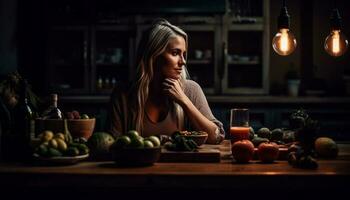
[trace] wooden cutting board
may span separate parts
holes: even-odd
[[[164,148],[162,149],[159,161],[157,162],[191,162],[195,163],[212,162],[220,162],[220,151],[217,149],[209,148],[204,145],[202,145],[198,150],[197,152],[181,151],[170,151]]]

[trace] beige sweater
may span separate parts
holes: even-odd
[[[135,121],[132,113],[130,109],[130,101],[128,101],[129,94],[125,90],[118,88],[120,89],[115,89],[111,96],[110,106],[108,128],[108,132],[109,132],[116,136],[125,133],[129,130],[134,129],[134,123]],[[195,82],[191,80],[186,80],[184,84],[184,92],[192,102],[197,109],[208,119],[216,124],[218,128],[217,143],[223,140],[225,133],[223,128],[223,124],[214,117],[209,106],[205,96],[200,86]],[[163,121],[156,123],[151,122],[145,115],[143,136],[156,135],[168,135],[172,134],[175,130],[192,130],[191,125],[185,114],[185,127],[177,127],[176,117],[173,117],[172,113],[169,112],[167,116]]]

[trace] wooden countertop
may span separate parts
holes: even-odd
[[[169,189],[180,188],[184,189],[197,188],[201,189],[205,188],[210,189],[245,189],[251,187],[257,187],[261,189],[275,188],[282,190],[290,187],[295,189],[316,188],[339,189],[349,185],[350,171],[350,144],[345,145],[340,145],[341,149],[339,156],[336,160],[319,160],[319,168],[315,170],[300,169],[291,167],[287,161],[277,161],[272,164],[263,164],[256,160],[248,164],[238,164],[234,163],[230,160],[223,160],[219,163],[156,163],[152,166],[144,167],[124,168],[118,167],[112,162],[82,162],[75,165],[63,166],[39,166],[10,163],[0,163],[0,188],[23,187],[66,187],[89,188],[101,187],[112,188],[158,188]]]
[[[309,104],[320,104],[324,103],[331,104],[350,104],[350,97],[324,97],[302,96],[298,97],[280,96],[227,96],[221,95],[223,96],[216,96],[206,95],[207,99],[209,103],[221,103],[225,104],[230,103],[256,104],[265,104],[270,103],[277,104],[275,103],[282,104],[296,104],[300,103]],[[110,97],[107,95],[85,95],[81,96],[62,96],[59,101],[70,103],[108,103]]]

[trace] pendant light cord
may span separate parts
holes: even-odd
[[[286,7],[286,0],[283,0],[283,7]]]

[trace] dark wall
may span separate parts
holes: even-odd
[[[7,73],[15,71],[17,66],[17,46],[16,29],[16,25],[17,15],[16,17],[17,9],[17,0],[0,0],[0,75],[7,74]]]
[[[332,57],[325,53],[323,46],[324,40],[329,33],[329,20],[331,4],[334,1],[320,1],[314,0],[310,1],[297,0],[287,1],[288,10],[291,17],[291,28],[297,38],[298,44],[296,51],[289,56],[283,57],[279,56],[272,49],[270,52],[270,82],[271,90],[283,91],[285,86],[284,76],[292,63],[298,69],[301,74],[305,74],[310,79],[310,76],[325,80],[328,92],[339,93],[344,89],[345,83],[343,77],[345,73],[350,73],[350,49],[344,56],[337,58]],[[45,71],[46,35],[45,24],[50,23],[45,17],[45,4],[49,1],[41,0],[0,0],[0,74],[4,74],[18,69],[24,75],[39,93],[43,90]],[[276,32],[277,20],[282,0],[270,0],[270,37],[271,41]],[[343,31],[350,38],[350,13],[345,9],[350,7],[350,2],[346,0],[338,0],[337,5],[343,18]],[[312,9],[306,11],[307,6],[311,6]],[[313,80],[306,80],[310,83]]]
[[[279,56],[272,49],[270,55],[270,84],[272,90],[283,90],[285,86],[285,75],[290,68],[290,65],[294,65],[298,69],[300,74],[304,75],[303,81],[308,83],[303,87],[311,87],[314,81],[321,79],[325,84],[325,88],[328,94],[335,95],[343,95],[345,88],[345,83],[343,79],[345,71],[350,71],[350,53],[349,48],[343,56],[339,57],[332,57],[325,52],[324,47],[324,43],[325,39],[330,32],[330,19],[331,10],[334,1],[321,1],[313,0],[311,1],[297,0],[287,1],[287,5],[291,21],[290,27],[296,38],[297,42],[297,47],[294,53],[288,56]],[[280,11],[282,0],[270,0],[270,39],[272,40],[277,31],[277,19]],[[350,2],[346,0],[336,0],[337,6],[343,19],[343,31],[348,38],[350,35],[350,14],[347,9],[350,8]]]
[[[44,13],[45,11],[44,6],[45,4],[43,0],[35,0],[31,1],[19,0],[18,3],[18,13],[17,17],[18,31],[18,42],[17,46],[18,58],[18,67],[19,71],[29,82],[37,93],[43,93],[45,81],[45,69],[46,35],[46,18]]]

